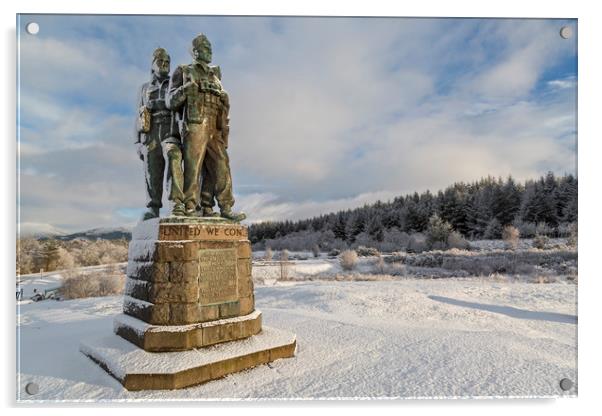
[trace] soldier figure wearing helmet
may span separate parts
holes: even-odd
[[[192,41],[193,64],[178,66],[172,75],[166,102],[168,107],[176,113],[179,121],[183,147],[184,181],[183,189],[186,216],[196,216],[197,206],[202,206],[202,216],[213,216],[213,197],[217,200],[221,216],[228,219],[239,221],[245,218],[244,214],[231,211],[234,204],[231,176],[227,151],[228,131],[228,115],[229,107],[228,96],[221,83],[221,73],[219,67],[210,65],[212,57],[211,44],[205,35],[201,34]],[[203,170],[203,188],[202,197],[199,180]]]
[[[170,190],[169,199],[173,204],[172,215],[185,216],[184,206],[182,160],[180,138],[176,119],[172,112],[167,108],[165,100],[168,92],[170,64],[170,58],[166,50],[158,47],[153,54],[151,80],[141,86],[138,99],[138,117],[136,125],[136,141],[138,148],[138,154],[144,164],[147,198],[147,210],[143,215],[143,220],[158,217],[162,202],[163,186],[166,161],[167,165],[168,186]]]

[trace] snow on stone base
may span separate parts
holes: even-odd
[[[249,314],[232,318],[223,319],[199,323],[183,325],[153,325],[126,314],[121,314],[115,317],[114,324],[114,330],[116,333],[118,329],[122,327],[126,327],[134,329],[137,333],[142,335],[147,332],[188,332],[194,329],[226,324],[247,321],[256,319],[261,315],[261,311],[256,310]]]
[[[116,335],[107,336],[80,342],[80,351],[97,363],[110,374],[120,381],[127,390],[173,389],[186,387],[198,384],[281,358],[293,357],[296,349],[296,337],[293,333],[265,326],[259,334],[243,340],[230,342],[209,347],[179,352],[149,353]]]

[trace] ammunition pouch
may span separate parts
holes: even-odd
[[[221,109],[221,102],[220,95],[212,92],[201,91],[195,94],[192,94],[187,97],[187,122],[193,124],[200,124],[204,118],[217,117]]]

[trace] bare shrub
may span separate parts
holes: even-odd
[[[105,272],[86,273],[76,274],[72,271],[68,271],[65,276],[61,290],[61,294],[66,299],[73,299],[91,297],[99,297],[116,295],[122,293],[125,285],[125,275],[121,274],[113,274]]]
[[[339,262],[343,270],[349,271],[355,269],[358,259],[357,253],[353,250],[344,250],[339,256]]]
[[[314,257],[314,258],[318,258],[320,255],[320,249],[318,245],[316,244],[312,246],[312,253]]]
[[[578,229],[577,224],[578,223],[574,222],[569,225],[569,236],[567,240],[567,245],[571,247],[577,247],[578,243]]]
[[[73,299],[89,297],[93,297],[98,291],[98,280],[89,275],[81,274],[64,279],[61,289],[61,294],[66,299]]]
[[[267,247],[265,251],[264,258],[264,260],[269,261],[271,261],[273,257],[273,253],[271,248],[269,247]]]
[[[520,236],[520,231],[514,226],[509,225],[505,226],[502,232],[502,237],[506,244],[507,248],[514,250],[518,247],[519,240]]]
[[[533,245],[535,248],[542,249],[542,250],[546,248],[549,242],[549,237],[545,235],[536,235],[536,236],[533,240]]]
[[[123,292],[125,281],[125,275],[119,274],[101,274],[98,279],[98,291],[96,295],[100,297],[105,296],[109,296],[119,294]]]
[[[373,265],[373,269],[376,273],[380,274],[384,274],[385,273],[385,269],[386,267],[385,262],[382,256],[378,256],[378,258],[374,261]]]
[[[280,268],[280,280],[288,280],[289,276],[290,267],[289,258],[289,254],[288,250],[285,249],[280,252],[279,260]]]
[[[453,249],[468,250],[470,249],[470,245],[468,241],[462,236],[462,234],[456,231],[452,231],[448,237],[447,241],[447,245],[449,249]]]

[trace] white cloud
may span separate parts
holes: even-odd
[[[562,89],[575,88],[577,84],[577,82],[576,77],[572,76],[570,76],[565,78],[548,81],[547,85],[555,89]]]
[[[389,191],[381,191],[361,194],[350,198],[344,198],[321,201],[310,200],[300,201],[281,201],[277,195],[269,193],[256,193],[242,196],[238,198],[240,206],[244,209],[247,214],[249,222],[277,221],[284,219],[296,220],[320,215],[326,213],[335,212],[341,210],[356,208],[368,203],[372,203],[378,200],[385,201],[391,200],[399,194]]]

